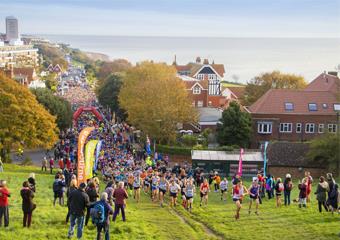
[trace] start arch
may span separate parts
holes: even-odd
[[[95,107],[82,107],[78,108],[74,113],[73,116],[73,120],[75,123],[78,119],[81,113],[85,111],[90,112],[91,112],[96,116],[98,120],[102,121],[103,119],[102,115],[99,113]]]

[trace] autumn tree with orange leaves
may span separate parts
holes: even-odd
[[[174,141],[176,136],[177,124],[182,123],[194,122],[198,117],[188,98],[185,86],[182,80],[177,77],[175,67],[160,63],[144,62],[127,71],[123,79],[123,85],[120,91],[119,98],[120,107],[127,111],[129,124],[130,123],[140,129],[145,133],[163,143],[169,143]]]

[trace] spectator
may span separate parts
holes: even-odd
[[[47,160],[45,156],[42,161],[42,165],[41,170],[42,172],[45,168],[45,173],[47,170]]]
[[[10,197],[10,193],[6,186],[6,181],[2,180],[0,180],[0,228],[2,225],[2,220],[4,217],[4,226],[7,227],[8,227],[9,223],[9,214],[8,201],[8,197]]]
[[[90,181],[86,190],[86,192],[89,197],[90,205],[95,203],[96,201],[97,203],[97,198],[99,197],[98,193],[96,189],[95,184],[93,181]],[[90,206],[88,206],[86,216],[85,222],[85,226],[87,226],[90,216]]]
[[[49,162],[50,170],[50,174],[53,174],[54,163],[54,159],[52,157]]]
[[[289,206],[291,201],[290,202],[291,191],[293,187],[292,180],[291,181],[291,176],[290,174],[286,174],[286,177],[284,181],[284,202],[285,206]]]
[[[319,183],[317,187],[317,189],[315,193],[317,195],[316,198],[318,202],[318,206],[320,214],[322,211],[322,206],[324,207],[327,212],[328,210],[328,208],[326,204],[326,194],[329,190],[329,188],[328,184],[323,176],[322,175],[319,179]]]
[[[36,184],[35,177],[35,173],[30,173],[28,180],[29,184],[29,188],[34,192],[36,192]]]
[[[54,199],[53,204],[55,207],[56,200],[59,199],[59,205],[64,205],[63,189],[66,185],[65,184],[64,176],[62,174],[58,174],[55,176],[55,180],[53,184]]]
[[[77,189],[77,181],[76,179],[72,179],[70,183],[70,185],[67,189],[66,194],[67,200],[67,204],[68,210],[66,218],[66,223],[68,223],[70,215],[70,207],[69,200],[68,200],[71,193]]]
[[[125,199],[129,198],[128,197],[128,195],[125,189],[124,188],[124,182],[119,182],[118,184],[118,188],[114,190],[113,196],[115,199],[115,209],[113,217],[113,221],[117,220],[115,219],[118,214],[120,210],[122,215],[122,219],[125,223],[126,220],[125,215],[125,209],[124,211],[125,205]]]
[[[29,183],[30,182],[27,181],[23,182],[23,188],[22,188],[20,193],[22,198],[22,208],[24,216],[23,217],[23,227],[28,227],[28,229],[31,225],[32,219],[32,214],[35,208],[36,208],[36,204],[33,203],[34,193],[30,187],[29,188]]]
[[[70,211],[70,227],[68,233],[68,238],[70,238],[73,236],[74,232],[75,225],[77,224],[77,238],[80,239],[82,238],[83,229],[84,225],[84,220],[85,210],[89,205],[89,198],[87,194],[85,192],[86,185],[85,183],[81,183],[79,187],[79,189],[77,189],[70,193],[69,197]]]
[[[100,201],[97,202],[92,205],[91,214],[93,223],[95,223],[97,228],[97,240],[101,240],[101,234],[102,230],[104,231],[105,239],[105,240],[109,240],[109,214],[113,214],[113,210],[109,204],[108,203],[108,194],[104,191],[101,195]]]
[[[307,204],[306,200],[307,196],[307,180],[305,177],[302,181],[302,183],[300,182],[298,186],[299,190],[300,190],[299,195],[299,208],[303,207],[302,206],[306,208],[307,207],[306,202]]]

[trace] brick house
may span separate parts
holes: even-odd
[[[302,142],[310,140],[327,132],[333,133],[337,133],[337,117],[334,108],[334,104],[340,102],[337,99],[337,94],[340,84],[340,80],[338,77],[325,73],[320,75],[314,80],[303,90],[271,89],[253,104],[249,108],[253,121],[253,130],[252,147],[258,147],[265,141],[279,141]]]
[[[186,83],[190,98],[191,96],[196,107],[212,107],[219,108],[225,104],[225,100],[221,94],[221,81],[223,81],[225,70],[223,64],[218,64],[212,63],[211,65],[206,58],[202,63],[200,58],[198,57],[195,63],[190,63],[186,65],[177,65],[176,60],[173,64],[177,71],[179,77],[186,82]]]

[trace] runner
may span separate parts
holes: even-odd
[[[226,201],[228,188],[228,181],[226,177],[222,180],[224,181],[221,181],[220,185],[221,193],[221,200],[222,200]]]
[[[187,181],[187,184],[184,191],[185,191],[186,203],[186,209],[191,212],[192,210],[193,200],[195,191],[196,191],[193,179],[191,179]]]
[[[137,203],[139,203],[140,199],[140,194],[141,180],[139,172],[137,172],[134,177],[133,184],[133,190],[134,188],[133,196]]]
[[[169,183],[168,182],[165,177],[165,175],[163,174],[160,179],[159,184],[159,198],[160,206],[163,207],[164,198],[164,194],[165,195],[168,188]]]
[[[235,218],[237,221],[240,217],[240,210],[242,206],[242,202],[244,195],[245,195],[249,192],[248,191],[243,185],[242,180],[239,180],[235,186],[234,185],[232,193],[233,199],[234,203],[235,201],[236,207],[236,211]]]
[[[249,195],[250,199],[249,206],[248,214],[252,213],[251,212],[252,204],[255,200],[256,206],[255,214],[258,215],[259,200],[260,196],[259,194],[260,192],[260,186],[258,182],[258,178],[256,177],[254,178],[253,179],[252,184],[249,189]]]
[[[155,201],[157,198],[158,194],[159,182],[159,178],[157,172],[153,174],[151,179],[152,187],[152,201]]]
[[[203,202],[207,207],[208,201],[208,194],[210,191],[210,187],[206,178],[205,178],[203,182],[202,184],[201,182],[200,191],[200,195],[201,199],[200,202],[200,206],[202,206],[202,200]]]
[[[171,199],[170,206],[170,207],[175,206],[176,208],[177,204],[177,197],[178,193],[181,189],[179,185],[172,179],[171,181],[170,179],[170,183],[169,190]]]

